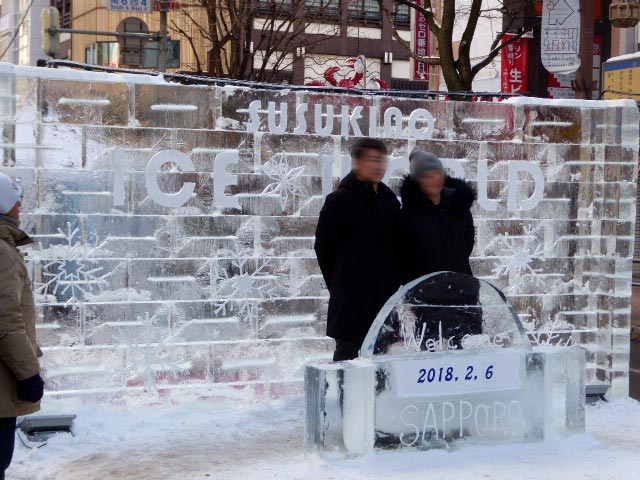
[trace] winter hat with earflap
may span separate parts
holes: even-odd
[[[415,147],[409,155],[410,167],[410,177],[414,180],[424,174],[434,170],[443,170],[443,166],[441,161],[437,156],[418,147]]]
[[[0,214],[6,214],[11,211],[21,198],[22,196],[22,187],[16,183],[7,175],[0,172]]]

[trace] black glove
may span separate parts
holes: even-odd
[[[17,396],[18,400],[27,402],[36,403],[42,399],[44,391],[44,382],[40,375],[36,373],[36,375],[26,379],[17,382]]]

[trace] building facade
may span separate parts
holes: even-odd
[[[255,79],[298,84],[328,82],[327,75],[337,82],[355,77],[354,58],[365,59],[364,78],[358,86],[378,80],[394,88],[427,89],[429,75],[416,81],[414,63],[406,49],[394,38],[390,18],[375,0],[258,0],[251,19],[252,33],[244,32],[246,54],[252,56],[254,70],[269,70],[274,62],[264,60],[266,55],[275,58],[283,55],[287,60],[277,62],[278,71],[270,75],[252,75]],[[212,37],[208,34],[211,15],[204,7],[169,1],[170,61],[169,70],[223,76],[228,74],[227,69],[221,73],[213,67],[217,49],[212,48]],[[105,66],[157,69],[157,42],[147,42],[142,49],[133,42],[119,42],[114,36],[86,35],[61,36],[62,49],[58,57],[79,62]],[[159,2],[155,3],[153,13],[137,13],[108,10],[105,2],[90,2],[78,0],[52,0],[52,4],[60,10],[62,27],[87,30],[152,32],[159,31]],[[416,43],[413,33],[416,22],[415,12],[388,0],[386,4],[400,36],[414,48]],[[272,44],[260,50],[259,45],[264,45],[264,37],[279,31],[287,20],[286,14],[291,15],[290,40],[276,47],[276,54]],[[222,12],[217,12],[222,24],[230,18]],[[132,50],[143,50],[141,55],[130,54]],[[278,9],[280,20],[273,12]]]
[[[41,12],[43,8],[49,4],[49,0],[0,0],[0,61],[22,65],[36,66],[38,60],[46,57],[42,50],[42,35]]]
[[[57,58],[95,65],[103,66],[153,69],[157,68],[158,47],[157,42],[143,42],[131,40],[120,42],[113,36],[77,34],[61,36],[61,51]],[[51,4],[60,10],[61,27],[65,28],[109,32],[123,31],[128,32],[157,32],[159,28],[159,12],[155,8],[160,6],[155,2],[153,13],[139,13],[108,10],[106,1],[60,0],[52,0]],[[196,70],[197,64],[194,53],[188,41],[184,41],[176,31],[182,31],[193,38],[195,51],[206,58],[206,53],[210,45],[197,35],[197,28],[193,22],[188,21],[188,16],[181,11],[179,3],[171,2],[168,21],[171,38],[175,41],[170,42],[169,71]],[[205,23],[202,10],[194,9],[191,13],[198,22]]]

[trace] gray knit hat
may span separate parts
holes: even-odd
[[[412,151],[409,156],[410,166],[410,177],[414,180],[424,174],[434,170],[443,170],[443,166],[441,160],[435,155],[420,148],[416,147]]]
[[[17,202],[21,200],[22,194],[22,188],[7,175],[3,173],[0,173],[0,214],[6,214],[13,209]]]

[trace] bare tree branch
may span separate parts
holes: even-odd
[[[193,36],[188,34],[185,30],[181,28],[172,20],[171,23],[172,24],[171,29],[184,37],[188,40],[196,61],[196,68],[198,73],[202,73],[202,65],[198,53],[198,51],[194,43]]]
[[[334,25],[339,29],[339,10],[340,0],[330,0],[314,6],[313,15],[303,15],[299,13],[307,8],[308,0],[293,0],[289,2],[277,0],[192,0],[188,7],[203,9],[206,13],[206,20],[202,20],[198,12],[183,11],[187,23],[192,25],[199,34],[211,42],[211,55],[208,61],[210,73],[216,75],[237,78],[261,80],[277,78],[279,72],[289,71],[295,59],[296,47],[304,46],[307,54],[312,55],[314,47],[327,40],[327,36],[309,34],[306,27],[314,23]],[[190,43],[197,44],[197,39],[193,34]],[[183,30],[189,31],[189,26],[182,26]]]
[[[379,5],[383,8],[391,26],[394,39],[404,48],[410,57],[417,61],[432,65],[439,65],[449,91],[471,91],[474,78],[480,70],[490,64],[505,46],[518,40],[527,32],[523,30],[502,44],[504,33],[497,34],[489,48],[489,53],[473,66],[471,62],[471,44],[475,36],[480,18],[487,18],[493,21],[502,21],[501,30],[510,31],[517,22],[524,20],[527,10],[509,11],[501,1],[498,5],[480,0],[466,1],[463,7],[454,0],[445,0],[441,2],[441,24],[438,23],[433,11],[432,2],[425,0],[423,6],[414,0],[396,0],[395,4],[408,6],[411,11],[424,15],[428,21],[430,30],[437,41],[439,52],[439,58],[425,58],[418,55],[413,51],[411,43],[401,37],[399,30],[393,21],[393,15],[384,4],[384,0],[378,0]],[[456,50],[458,55],[454,55],[454,31],[463,30]]]
[[[472,75],[474,76],[483,68],[490,64],[493,60],[501,51],[504,48],[510,44],[518,40],[531,31],[532,30],[527,30],[518,33],[504,42],[499,44],[497,47],[493,48],[489,54],[480,62],[472,67]],[[498,42],[504,37],[504,32],[499,35],[500,38]],[[494,44],[496,43],[494,40]]]
[[[466,27],[462,35],[460,43],[459,49],[465,49],[470,50],[471,43],[473,39],[477,25],[480,14],[482,0],[473,0],[472,3],[469,14]]]
[[[378,0],[379,4],[392,28],[392,34],[395,40],[399,42],[406,50],[410,57],[419,62],[431,65],[440,65],[440,57],[426,57],[419,55],[413,51],[410,43],[401,37],[396,27],[392,12],[383,4],[383,0]]]
[[[396,0],[396,3],[400,5],[404,5],[424,15],[428,22],[430,30],[437,36],[441,27],[437,22],[432,7],[431,0],[424,0],[424,5],[419,5],[417,2],[409,0]],[[379,4],[383,6],[382,0],[378,0]],[[454,0],[445,0],[451,2]]]

